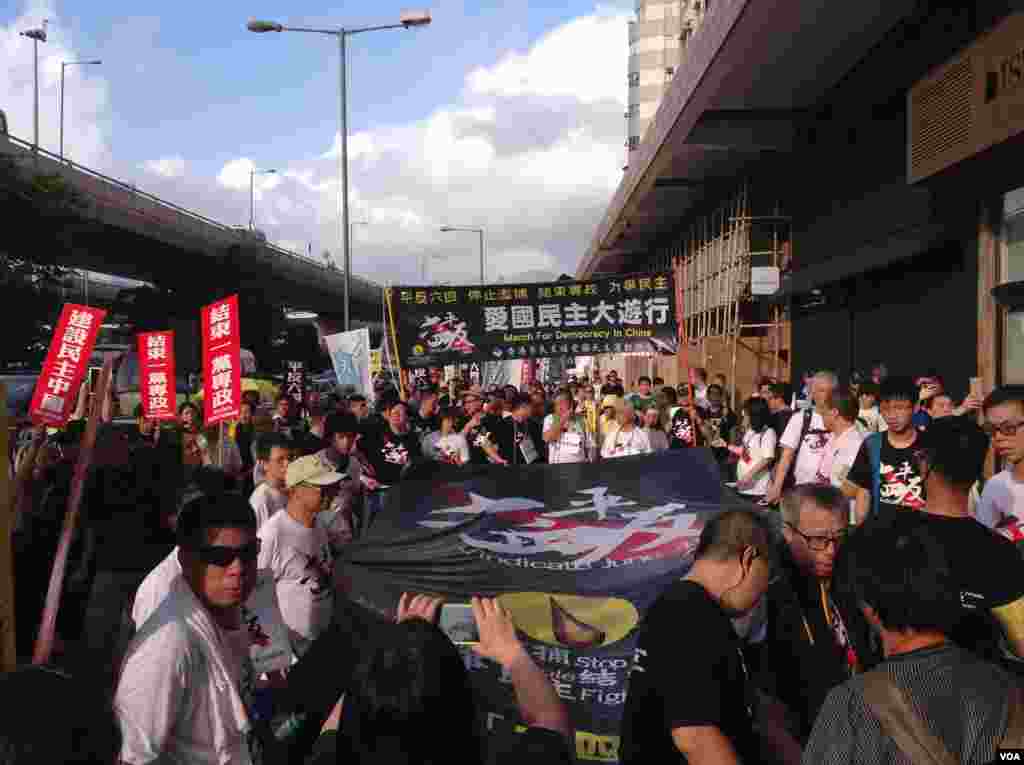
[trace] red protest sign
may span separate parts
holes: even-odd
[[[52,427],[61,427],[66,423],[77,399],[81,382],[86,373],[99,330],[106,313],[103,309],[73,304],[65,304],[52,339],[43,369],[36,385],[29,413],[33,422],[38,425],[42,424]]]
[[[137,338],[140,375],[140,395],[144,416],[149,419],[176,419],[176,381],[173,331],[138,333]]]
[[[241,383],[239,316],[237,294],[201,308],[201,324],[203,352],[203,372],[205,424],[210,425],[238,417],[240,413]]]

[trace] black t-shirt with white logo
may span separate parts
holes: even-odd
[[[698,430],[695,426],[691,418],[684,408],[679,408],[672,417],[670,429],[668,433],[670,449],[681,449],[699,445],[701,441]]]
[[[924,487],[922,477],[916,466],[915,454],[920,448],[920,437],[908,448],[898,448],[891,446],[887,434],[881,434],[880,467],[880,505],[900,506],[905,509],[920,510],[925,506]],[[853,465],[848,475],[848,481],[869,492],[873,491],[872,467],[866,441],[861,446]]]
[[[730,741],[743,763],[760,762],[750,714],[749,684],[740,641],[728,616],[702,586],[690,581],[678,581],[666,590],[651,607],[641,623],[635,659],[628,683],[621,733],[620,762],[624,765],[678,764],[686,761],[673,742],[671,730],[683,727],[715,726]]]
[[[422,457],[420,437],[412,430],[404,434],[397,434],[386,424],[381,428],[367,429],[361,438],[358,447],[375,473],[375,479],[385,487],[399,482],[402,472],[406,465]]]
[[[483,448],[485,444],[498,448],[500,434],[504,427],[502,418],[486,414],[482,416],[478,426],[465,432],[465,436],[470,450],[470,463],[480,465],[492,464]],[[456,430],[460,433],[471,418],[463,417],[456,425]]]

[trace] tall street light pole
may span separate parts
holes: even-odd
[[[81,61],[61,62],[61,69],[59,99],[59,148],[59,156],[62,161],[64,157],[64,110],[65,76],[65,71],[67,67],[77,65],[98,65],[103,62],[100,60],[90,60],[88,61]]]
[[[44,20],[40,28],[32,29],[19,34],[33,40],[34,54],[34,129],[33,148],[37,151],[39,147],[39,91],[38,68],[38,42],[47,42],[47,26],[48,20]]]
[[[445,233],[456,232],[471,232],[479,234],[479,250],[480,272],[480,282],[482,286],[485,282],[485,260],[484,237],[484,229],[480,228],[461,227],[449,226],[443,226],[440,230]]]
[[[250,169],[250,222],[249,226],[251,231],[255,230],[254,209],[254,179],[256,175],[276,174],[276,169],[258,170],[254,167]]]
[[[258,20],[248,21],[247,28],[251,31],[257,33],[292,31],[330,35],[337,37],[339,45],[340,65],[339,109],[340,113],[340,148],[339,155],[340,195],[339,203],[340,209],[339,236],[342,245],[344,269],[344,291],[343,295],[344,331],[350,330],[351,255],[350,250],[350,228],[348,220],[348,166],[347,127],[347,73],[346,69],[347,37],[366,32],[423,26],[430,24],[432,19],[429,11],[402,12],[399,24],[393,24],[356,28],[323,29],[288,27],[278,23]]]

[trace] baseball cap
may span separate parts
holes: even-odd
[[[297,459],[288,466],[286,477],[286,487],[290,489],[301,484],[309,484],[317,486],[328,486],[342,481],[345,476],[336,472],[329,466],[323,463],[317,455],[310,455]]]

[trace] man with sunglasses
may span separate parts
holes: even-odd
[[[848,527],[849,503],[839,490],[829,485],[805,484],[790,490],[783,497],[781,507],[783,544],[778,578],[767,590],[765,615],[766,631],[764,641],[758,645],[759,686],[768,697],[781,703],[786,711],[775,718],[787,722],[775,732],[801,744],[809,737],[817,714],[829,691],[851,677],[856,668],[856,657],[850,646],[843,617],[832,598],[830,584],[835,559]],[[792,747],[792,742],[783,738],[779,748]]]
[[[987,527],[996,529],[1008,536],[1024,539],[1024,535],[1019,533],[1024,519],[1024,426],[1024,386],[1000,386],[984,400],[983,408],[986,422],[985,431],[992,439],[992,443],[997,455],[1006,461],[1006,468],[986,482],[976,513],[976,519]]]
[[[313,454],[296,460],[288,466],[286,480],[288,503],[284,511],[277,513],[259,528],[261,544],[259,567],[273,572],[282,615],[296,655],[301,656],[309,645],[330,624],[333,604],[333,576],[334,554],[327,530],[316,523],[317,515],[330,510],[344,477]]]
[[[133,765],[158,762],[229,763],[244,765],[251,762],[248,740],[253,724],[243,699],[243,678],[248,659],[249,635],[242,622],[241,608],[256,584],[259,547],[254,514],[244,498],[231,494],[202,496],[186,505],[179,517],[177,527],[181,573],[172,583],[170,592],[132,641],[122,666],[115,701],[124,740],[119,761]]]

